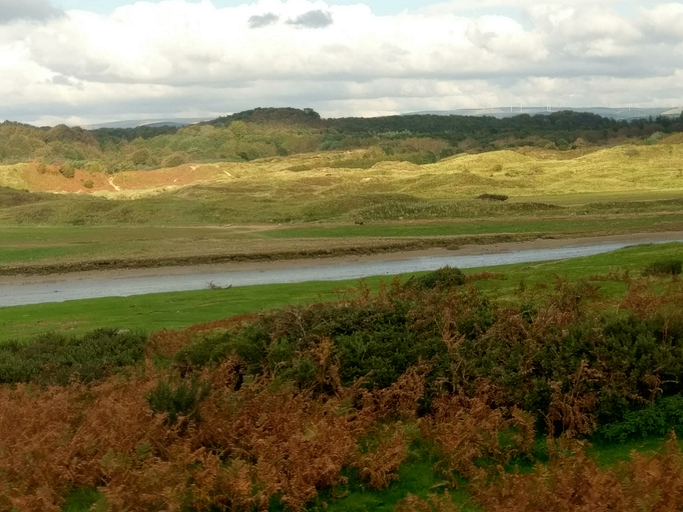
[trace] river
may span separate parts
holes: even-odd
[[[379,261],[375,259],[346,262],[321,260],[276,264],[263,264],[259,267],[235,270],[218,270],[209,268],[204,271],[199,266],[188,272],[157,269],[150,275],[109,275],[105,272],[70,278],[63,276],[27,279],[23,282],[0,282],[0,307],[59,302],[71,300],[207,289],[211,284],[222,287],[296,283],[312,281],[334,281],[356,279],[372,276],[392,275],[434,270],[447,265],[463,268],[486,267],[518,263],[547,261],[581,257],[610,252],[639,243],[627,242],[598,243],[591,245],[556,247],[484,254],[442,255],[411,257],[400,259]],[[647,240],[648,243],[660,243],[683,240],[668,238],[663,240]]]

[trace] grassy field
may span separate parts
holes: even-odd
[[[32,165],[4,166],[0,173],[0,203],[0,272],[53,271],[103,266],[116,267],[219,261],[236,258],[259,259],[322,255],[326,253],[373,252],[411,248],[458,245],[460,236],[504,235],[509,237],[544,236],[580,236],[683,229],[683,181],[681,163],[683,144],[624,145],[592,152],[500,151],[475,155],[462,155],[421,166],[404,162],[380,162],[368,169],[342,167],[343,162],[364,157],[365,152],[310,154],[240,163],[222,163],[147,171],[122,172],[98,181],[101,188],[74,190],[74,181],[59,175],[39,175]],[[483,192],[509,195],[506,202],[475,200]],[[45,193],[59,190],[82,193]]]
[[[508,150],[472,155],[460,155],[422,166],[404,162],[380,162],[368,169],[339,167],[346,161],[370,158],[367,150],[339,153],[333,152],[264,159],[241,163],[227,162],[205,165],[186,165],[176,168],[153,171],[124,171],[101,182],[107,185],[100,190],[82,187],[81,192],[92,192],[108,197],[128,198],[162,194],[174,190],[181,190],[190,184],[215,185],[231,196],[250,196],[254,199],[274,199],[280,202],[356,195],[378,193],[408,194],[425,199],[470,198],[485,192],[496,192],[518,197],[596,193],[679,191],[683,190],[682,144],[659,143],[650,145],[626,145],[590,152],[558,152],[530,149]],[[37,191],[73,190],[75,181],[61,176],[40,176],[27,165],[0,167],[0,186]]]
[[[101,179],[102,187],[57,195],[46,191],[76,191],[59,185],[75,183],[60,175],[45,177],[26,164],[0,168],[0,204],[0,271],[15,272],[18,267],[49,267],[46,271],[79,269],[79,264],[110,266],[173,264],[226,259],[313,256],[329,253],[372,252],[410,248],[458,245],[458,236],[504,235],[509,236],[564,236],[674,230],[683,229],[683,177],[680,163],[683,152],[683,144],[624,145],[592,152],[504,151],[452,157],[433,164],[419,166],[404,162],[381,162],[368,169],[338,167],[352,156],[362,159],[365,152],[310,154],[240,163],[222,163],[148,171],[123,172]],[[483,192],[509,195],[506,202],[476,200]]]
[[[176,329],[244,313],[249,313],[296,304],[302,304],[334,299],[359,285],[358,281],[315,282],[287,285],[272,285],[146,295],[126,298],[106,298],[4,308],[0,309],[0,329],[3,341],[14,338],[26,339],[42,332],[52,331],[82,333],[98,327],[109,327],[141,329],[149,332],[165,328]],[[484,270],[492,270],[504,276],[505,280],[487,280],[475,283],[481,290],[501,296],[512,296],[522,283],[531,290],[538,286],[548,286],[557,274],[574,281],[615,272],[629,271],[636,275],[651,261],[663,258],[683,258],[683,243],[638,246],[595,256],[552,262],[530,263],[480,269],[467,269],[466,274],[475,274]],[[624,284],[616,281],[598,282],[603,293],[609,295],[624,293],[626,289]],[[373,277],[364,281],[375,290],[381,281],[388,282],[391,278]]]
[[[300,225],[296,227],[213,227],[209,226],[181,227],[151,226],[83,226],[79,227],[11,226],[0,229],[0,272],[9,273],[19,266],[28,269],[63,265],[75,270],[88,264],[115,267],[193,262],[304,256],[311,254],[325,255],[325,251],[338,253],[349,252],[371,253],[389,250],[435,246],[455,246],[468,243],[487,243],[487,237],[502,235],[511,241],[540,237],[562,237],[621,234],[643,232],[683,231],[683,213],[661,214],[649,213],[645,215],[612,214],[543,219],[525,217],[514,220],[483,220],[386,222],[372,224]]]

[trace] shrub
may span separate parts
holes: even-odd
[[[411,278],[409,282],[414,282],[418,287],[427,288],[435,288],[437,285],[442,288],[448,288],[454,286],[459,286],[466,283],[466,277],[460,269],[454,267],[446,266],[426,274],[414,279]]]
[[[92,180],[88,180],[84,182],[84,187],[90,189],[91,189],[94,187],[94,183]]]
[[[175,357],[175,364],[183,371],[188,371],[194,368],[200,368],[210,364],[218,362],[233,354],[237,356],[246,364],[248,373],[256,374],[261,372],[266,361],[266,345],[270,338],[261,325],[256,323],[245,327],[237,333],[222,331],[202,335],[191,344],[180,350]]]
[[[643,438],[651,436],[665,436],[673,430],[683,434],[683,396],[675,395],[663,398],[646,407],[630,411],[624,415],[624,420],[600,426],[596,433],[602,438],[608,441],[622,443],[631,438]]]
[[[167,414],[167,422],[170,424],[175,424],[180,416],[196,422],[200,422],[199,407],[201,402],[208,394],[208,388],[199,384],[195,379],[189,382],[183,381],[176,386],[166,381],[160,381],[157,386],[146,397],[151,408],[154,412]]]
[[[66,162],[60,166],[59,171],[64,177],[69,178],[69,179],[74,178],[75,174],[75,167],[73,163],[71,162]]]
[[[116,368],[135,364],[142,359],[146,338],[145,334],[115,329],[98,329],[79,337],[67,337],[61,334],[49,333],[40,336],[30,343],[24,344],[15,341],[0,344],[0,383],[34,382],[47,385],[66,385],[73,380],[89,382],[101,379],[109,375]]]
[[[176,167],[188,162],[188,155],[183,152],[176,152],[164,158],[161,163],[161,167]]]
[[[96,160],[92,160],[85,163],[84,169],[90,172],[102,172],[106,169],[102,162]]]
[[[499,194],[493,194],[485,193],[478,196],[477,195],[477,199],[483,200],[498,201],[505,201],[509,198],[507,195]]]
[[[228,355],[229,352],[234,348],[230,336],[222,332],[217,332],[204,335],[199,338],[193,343],[181,349],[175,356],[175,363],[182,369],[188,369],[191,367],[203,367],[210,363],[219,361]]]
[[[644,276],[652,275],[656,276],[671,275],[680,275],[683,269],[683,261],[679,260],[661,260],[650,263],[643,271]]]

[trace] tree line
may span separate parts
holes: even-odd
[[[177,166],[187,162],[246,161],[262,158],[325,151],[366,150],[363,158],[346,160],[340,164],[351,167],[368,167],[381,160],[403,160],[418,164],[431,163],[462,152],[474,153],[526,146],[563,150],[591,145],[600,146],[628,140],[655,142],[667,134],[683,131],[683,117],[661,117],[628,121],[608,119],[595,114],[565,111],[533,116],[525,114],[503,119],[489,117],[425,115],[324,119],[312,109],[277,108],[259,108],[180,128],[169,126],[144,126],[126,129],[104,128],[93,130],[65,126],[39,127],[8,121],[0,124],[0,163],[34,162],[41,170],[51,165],[65,166],[65,174],[76,168],[113,173],[130,169],[151,169]]]

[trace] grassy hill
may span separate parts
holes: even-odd
[[[38,192],[80,193],[115,199],[135,198],[166,194],[202,184],[202,190],[215,189],[232,196],[272,199],[285,204],[304,197],[310,200],[379,193],[408,195],[421,199],[458,199],[472,198],[483,193],[503,193],[514,199],[583,193],[640,192],[677,191],[683,189],[683,144],[661,144],[650,145],[627,145],[591,151],[562,152],[543,150],[510,151],[505,150],[479,154],[454,156],[432,164],[419,165],[408,162],[381,161],[373,162],[373,150],[360,150],[349,152],[316,153],[256,160],[251,162],[222,162],[211,164],[194,164],[149,171],[123,171],[114,175],[79,170],[73,178],[66,178],[55,169],[39,170],[34,165],[22,164],[0,167],[0,186]],[[185,197],[201,195],[189,189],[178,195]]]

